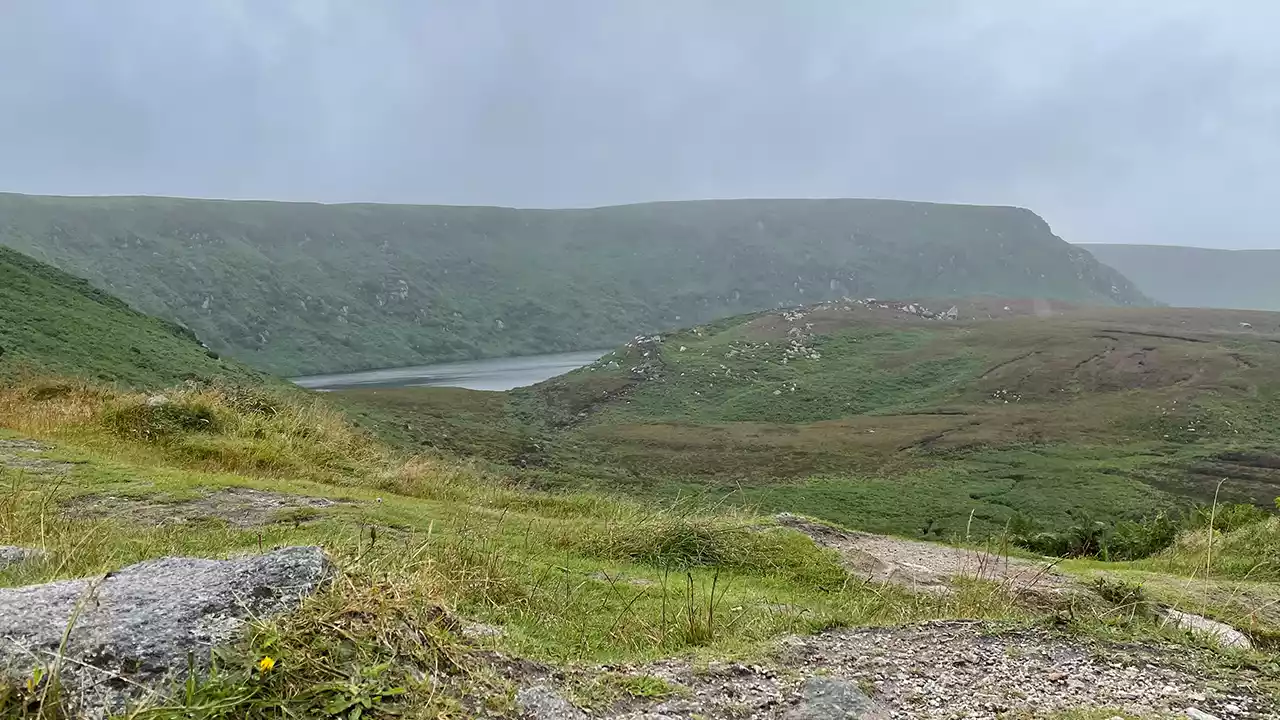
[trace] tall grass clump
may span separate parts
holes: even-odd
[[[837,589],[848,583],[848,576],[834,552],[820,548],[800,532],[771,525],[745,514],[710,514],[686,508],[651,509],[636,505],[620,508],[618,514],[606,522],[585,526],[575,526],[556,539],[559,546],[601,559],[639,563],[662,569],[717,568],[777,576],[813,587]]]
[[[155,452],[170,461],[208,471],[299,477],[331,481],[374,472],[388,462],[386,450],[351,425],[341,413],[318,399],[284,389],[186,383],[157,394],[90,386],[75,380],[35,379],[0,388],[0,426],[33,438],[76,440],[103,452]]]
[[[1280,581],[1280,517],[1273,516],[1226,531],[1216,530],[1208,526],[1181,533],[1173,545],[1152,559],[1154,566],[1192,575],[1259,581]]]

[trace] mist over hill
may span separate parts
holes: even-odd
[[[1130,281],[1056,236],[1042,219],[1026,209],[874,200],[743,200],[658,203],[579,210],[524,210],[484,207],[313,204],[128,197],[78,198],[0,195],[0,242],[81,276],[148,313],[182,322],[213,348],[268,371],[288,375],[426,363],[454,359],[609,347],[639,332],[682,326],[731,314],[847,296],[960,296],[977,294],[1127,305],[1147,302]]]
[[[1280,310],[1280,250],[1259,249],[1251,250],[1232,250],[1174,246],[1089,244],[1082,246],[1102,262],[1116,269],[1135,282],[1141,290],[1156,300],[1173,306],[1242,309]]]

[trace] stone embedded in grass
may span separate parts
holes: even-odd
[[[149,694],[145,687],[161,693],[186,674],[190,658],[198,668],[208,667],[212,647],[232,641],[249,618],[266,618],[294,609],[330,576],[332,567],[322,549],[315,547],[288,547],[262,555],[225,560],[166,558],[139,563],[101,577],[70,580],[0,590],[0,666],[15,683],[25,683],[39,667],[45,678],[58,677],[63,699],[84,716],[106,715],[106,709],[119,709],[128,699]]]
[[[0,571],[4,570],[10,567],[43,559],[46,555],[42,550],[31,548],[15,546],[0,546]]]
[[[1165,623],[1186,631],[1208,637],[1224,647],[1235,648],[1252,648],[1252,643],[1248,636],[1229,625],[1198,615],[1184,612],[1169,608],[1162,611]]]

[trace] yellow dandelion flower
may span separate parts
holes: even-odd
[[[258,665],[259,671],[263,673],[267,672],[273,669],[275,664],[275,660],[269,656],[265,656],[259,661]]]

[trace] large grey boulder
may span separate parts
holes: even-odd
[[[103,577],[78,579],[0,590],[0,671],[17,680],[30,677],[33,669],[58,667],[64,697],[85,716],[101,715],[145,691],[139,685],[160,690],[186,673],[190,656],[200,668],[207,666],[213,646],[234,640],[247,618],[269,617],[293,609],[326,580],[332,568],[321,548],[289,547],[258,556],[222,560],[166,558],[135,564]],[[58,655],[65,634],[67,639],[61,662]]]

